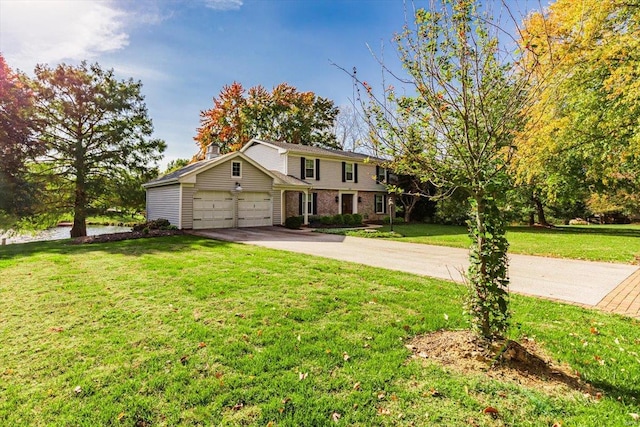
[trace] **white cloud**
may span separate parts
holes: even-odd
[[[38,0],[4,1],[0,0],[0,50],[12,68],[18,68],[30,72],[37,63],[47,63],[51,65],[63,61],[90,60],[103,53],[122,49],[128,45],[128,36],[124,29],[125,11],[114,7],[111,2],[86,0]]]
[[[113,68],[115,72],[125,78],[129,78],[129,77],[146,81],[152,80],[157,81],[165,81],[170,79],[169,75],[157,69],[146,66],[130,63],[124,63],[120,64],[115,64]]]
[[[206,6],[211,9],[225,11],[232,10],[236,10],[240,9],[243,4],[243,0],[204,0]]]

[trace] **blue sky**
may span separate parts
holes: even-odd
[[[381,43],[385,44],[385,57],[390,64],[396,57],[391,40],[395,32],[402,31],[405,4],[399,0],[116,0],[109,1],[76,0],[0,0],[0,50],[10,67],[30,73],[38,62],[54,66],[61,62],[74,64],[84,59],[99,62],[103,68],[113,68],[120,78],[132,78],[143,81],[143,91],[155,129],[155,137],[164,139],[168,146],[162,165],[175,158],[190,158],[197,150],[193,137],[199,122],[199,111],[212,107],[212,98],[218,94],[224,85],[237,81],[248,87],[260,84],[269,89],[282,82],[292,84],[302,91],[310,91],[333,100],[338,106],[347,105],[352,97],[352,85],[348,75],[330,64],[330,60],[349,70],[357,66],[359,77],[375,82],[380,77],[380,68],[370,54],[367,44],[379,54]],[[508,0],[512,8],[520,14],[528,0]]]

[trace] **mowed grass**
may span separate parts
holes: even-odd
[[[636,257],[640,257],[640,225],[592,225],[588,226],[560,226],[550,229],[546,228],[519,226],[507,227],[507,238],[510,244],[509,251],[513,253],[599,261],[628,263],[637,262]],[[394,230],[404,236],[393,239],[401,241],[464,248],[468,248],[470,243],[466,227],[431,224],[401,224],[394,226]],[[380,231],[389,231],[389,226],[385,226]]]
[[[483,375],[463,375],[422,360],[413,360],[404,345],[410,337],[440,329],[467,328],[461,308],[465,288],[448,282],[325,259],[186,236],[172,237],[77,246],[64,242],[34,243],[0,247],[0,425],[111,426],[239,425],[272,426],[428,426],[552,426],[627,426],[640,425],[630,414],[637,413],[640,390],[640,323],[635,320],[531,298],[513,296],[513,338],[531,337],[558,362],[566,363],[604,393],[600,400],[570,389],[537,390],[489,379]],[[500,411],[496,417],[482,412],[488,405]]]

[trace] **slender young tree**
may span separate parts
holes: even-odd
[[[499,206],[506,182],[505,173],[512,154],[515,134],[521,129],[522,115],[530,103],[530,76],[517,66],[517,53],[502,49],[498,36],[499,27],[490,15],[479,10],[476,2],[471,0],[442,0],[431,2],[430,9],[415,9],[413,19],[395,39],[406,76],[392,75],[399,87],[385,86],[383,95],[378,96],[369,84],[354,76],[374,143],[393,158],[389,166],[397,173],[417,176],[424,182],[429,181],[441,194],[462,188],[470,197],[472,209],[468,223],[471,240],[470,265],[467,275],[470,291],[467,307],[474,328],[480,336],[490,340],[503,335],[509,323],[508,265],[504,221]]]
[[[62,64],[53,69],[43,65],[36,66],[33,87],[35,99],[35,115],[42,124],[39,134],[40,141],[45,145],[46,152],[38,158],[37,172],[50,186],[49,196],[56,200],[60,209],[72,209],[74,216],[71,237],[86,236],[86,219],[90,205],[121,176],[144,175],[145,171],[161,158],[166,145],[163,141],[151,138],[153,128],[141,92],[142,83],[131,80],[117,80],[112,70],[104,70],[97,64],[88,65],[84,62],[77,66]]]

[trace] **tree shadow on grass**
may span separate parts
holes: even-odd
[[[597,235],[608,236],[631,237],[640,237],[640,228],[636,229],[620,226],[620,228],[616,228],[615,226],[602,226],[594,225],[592,226],[577,227],[571,226],[562,226],[550,228],[538,227],[530,227],[524,226],[508,227],[507,231],[516,233],[546,234],[575,236],[582,235]]]
[[[616,226],[614,225],[591,225],[582,227],[574,226],[541,227],[519,226],[515,226],[507,227],[507,232],[516,233],[542,234],[575,236],[582,235],[594,235],[628,237],[640,237],[640,228],[631,228],[627,225]],[[402,224],[394,225],[394,230],[406,237],[422,237],[464,235],[468,234],[466,227],[454,225],[426,224]],[[385,226],[384,231],[390,227]]]
[[[405,237],[427,237],[444,236],[465,235],[469,234],[465,226],[452,225],[430,224],[400,224],[398,225],[394,225],[394,231],[398,232]],[[383,231],[389,231],[389,226],[384,226]]]
[[[184,250],[192,250],[195,245],[202,248],[213,248],[227,246],[232,243],[187,235],[176,235],[172,236],[163,236],[101,243],[81,244],[75,243],[70,239],[66,239],[53,241],[33,242],[0,246],[0,260],[21,258],[41,254],[78,255],[99,252],[135,257],[154,253],[177,252]]]

